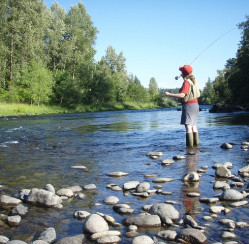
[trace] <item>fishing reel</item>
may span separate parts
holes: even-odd
[[[181,77],[183,76],[181,75],[177,76],[176,75],[175,80],[177,80]]]

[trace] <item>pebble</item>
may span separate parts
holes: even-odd
[[[213,189],[222,189],[224,186],[229,187],[229,185],[224,181],[216,181],[213,186]]]
[[[91,236],[91,240],[96,240],[102,237],[111,236],[121,236],[121,232],[117,231],[103,231],[105,232],[100,232],[92,234]]]
[[[172,230],[166,230],[162,231],[158,232],[158,233],[157,235],[164,240],[170,241],[174,241],[177,235],[177,232]]]
[[[47,228],[44,232],[43,231],[40,235],[38,239],[39,240],[45,241],[45,242],[49,243],[53,243],[56,239],[56,233],[54,228],[53,227],[49,227],[51,228]]]
[[[73,191],[71,189],[65,188],[63,188],[57,191],[57,193],[58,196],[65,196],[69,198],[73,197],[74,195]]]
[[[6,236],[0,235],[0,243],[3,244],[7,243],[9,240]]]
[[[125,190],[129,190],[136,189],[136,188],[139,184],[139,182],[137,181],[130,181],[123,184],[123,189]]]
[[[228,231],[224,231],[221,236],[222,239],[232,239],[236,238],[236,235],[233,233]]]
[[[199,175],[197,175],[199,174],[195,172],[192,172],[188,173],[188,174],[184,176],[183,181],[192,182],[198,182],[200,179]]]
[[[97,188],[95,184],[89,184],[87,185],[86,185],[82,188],[85,190],[95,190]]]
[[[117,243],[121,242],[121,238],[118,236],[104,236],[106,237],[102,237],[98,239],[97,238],[97,243],[100,244],[108,244]]]
[[[147,153],[147,156],[151,158],[159,158],[163,156],[163,153],[161,152],[151,152]]]
[[[161,164],[164,166],[168,166],[173,164],[176,162],[174,160],[166,159],[162,161],[161,160]]]
[[[177,155],[173,157],[173,160],[182,160],[186,159],[186,157],[182,155]]]
[[[154,244],[153,238],[152,240],[149,236],[143,235],[142,235],[140,236],[135,237],[132,241],[132,244]]]
[[[136,192],[140,193],[147,192],[150,188],[150,183],[148,182],[141,182],[143,183],[139,183],[136,188]]]
[[[92,234],[100,232],[108,231],[109,229],[108,223],[106,222],[104,218],[97,214],[91,214],[85,221],[83,225],[83,231],[88,233]]]
[[[220,147],[223,149],[232,149],[233,147],[233,145],[229,143],[223,143]]]
[[[190,197],[199,197],[200,195],[200,193],[196,192],[191,192],[187,193],[187,196]]]
[[[222,206],[211,206],[210,208],[210,212],[213,213],[218,214],[222,212],[222,210],[223,212],[225,208]]]
[[[248,204],[248,201],[244,200],[245,201],[241,201],[230,203],[229,204],[230,207],[240,207]]]
[[[0,198],[0,205],[15,206],[21,203],[22,201],[19,199],[15,198],[5,195],[1,195]]]
[[[123,177],[129,175],[128,173],[122,172],[110,172],[112,173],[108,173],[107,176],[112,177]]]
[[[87,167],[81,165],[77,165],[75,166],[71,166],[72,169],[85,170],[87,170]]]
[[[158,184],[163,183],[168,183],[175,180],[172,178],[156,178],[158,179],[154,179],[153,182],[154,183],[160,183]]]
[[[217,168],[215,174],[217,177],[223,177],[228,178],[232,176],[231,172],[228,168],[224,166],[221,166]]]
[[[145,174],[144,177],[149,177],[147,178],[152,177],[150,178],[156,177],[159,175],[157,174]]]
[[[88,217],[89,215],[90,217],[90,213],[86,211],[76,211],[73,216],[78,219],[84,219]]]
[[[53,185],[49,184],[47,184],[44,188],[44,189],[53,193],[55,193],[55,189]]]
[[[8,216],[7,220],[9,225],[12,227],[16,227],[20,225],[21,221],[21,216],[17,215],[13,216]]]
[[[138,227],[135,225],[131,225],[129,226],[128,226],[127,230],[130,231],[137,231]]]
[[[219,198],[200,198],[199,201],[203,203],[215,203],[219,202]]]
[[[206,236],[203,234],[201,230],[199,230],[192,228],[186,228],[182,230],[177,237],[179,239],[183,240],[187,242],[194,243],[205,243],[207,240]]]
[[[119,201],[120,200],[116,197],[114,196],[108,196],[110,197],[106,197],[103,202],[108,205],[114,205],[118,203]]]

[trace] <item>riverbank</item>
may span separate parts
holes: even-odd
[[[132,110],[149,109],[158,108],[158,106],[153,103],[134,103],[114,104],[92,105],[76,105],[75,108],[68,108],[60,106],[48,105],[34,105],[18,103],[0,103],[0,117],[13,116],[35,115],[58,114],[77,113],[90,112],[107,111],[128,110]]]

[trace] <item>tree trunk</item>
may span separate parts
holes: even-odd
[[[13,78],[13,56],[14,44],[14,40],[13,33],[12,33],[10,41],[10,67],[9,82],[10,80],[9,86],[9,90],[11,90],[11,85]]]

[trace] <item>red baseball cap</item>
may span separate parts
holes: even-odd
[[[192,73],[193,72],[193,68],[189,65],[185,65],[179,68],[179,70],[184,74],[188,75]]]

